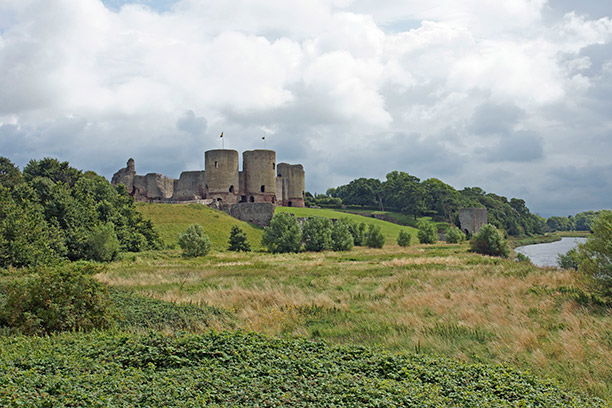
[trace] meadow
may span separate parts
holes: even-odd
[[[435,244],[401,248],[391,244],[380,250],[360,248],[344,253],[333,252],[289,254],[215,252],[205,258],[183,259],[177,251],[161,251],[132,256],[110,266],[98,279],[112,287],[132,290],[144,296],[176,303],[212,307],[227,311],[234,316],[232,326],[269,335],[324,340],[333,344],[354,344],[378,347],[385,350],[439,356],[470,363],[505,364],[558,380],[571,389],[610,399],[612,378],[612,322],[608,311],[582,305],[576,300],[582,284],[575,273],[566,270],[542,269],[527,263],[469,254],[466,245]]]

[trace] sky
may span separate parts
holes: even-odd
[[[225,147],[241,151],[259,148],[275,149],[278,161],[304,164],[308,191],[320,193],[359,177],[382,178],[392,170],[404,171],[423,179],[435,177],[457,188],[476,186],[503,196],[524,198],[529,208],[542,216],[567,215],[590,209],[612,208],[612,1],[594,0],[291,0],[0,0],[0,153],[22,167],[31,159],[53,157],[109,177],[133,156],[139,175],[154,171],[177,178],[181,171],[203,169],[203,151],[222,147],[218,134],[224,132]]]

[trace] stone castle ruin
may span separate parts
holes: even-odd
[[[136,200],[145,202],[178,203],[196,202],[214,206],[230,213],[253,213],[253,209],[247,210],[243,203],[257,204],[266,203],[271,207],[279,205],[283,206],[304,207],[305,172],[301,164],[276,163],[276,152],[271,150],[257,150],[245,151],[242,156],[242,171],[239,170],[239,155],[237,151],[226,149],[205,151],[205,170],[181,172],[177,180],[158,173],[151,173],[144,175],[137,175],[134,160],[130,158],[125,168],[121,169],[114,174],[111,181],[113,185],[123,184]],[[243,208],[242,210],[232,209],[235,205]],[[260,205],[252,208],[268,208]]]
[[[478,233],[482,227],[488,222],[488,213],[486,208],[464,208],[459,210],[459,217],[460,227],[465,234],[469,237],[473,236],[473,235]]]

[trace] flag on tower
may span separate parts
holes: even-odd
[[[221,138],[223,138],[223,132],[221,132],[220,137]]]
[[[265,136],[262,136],[262,140],[265,140]]]

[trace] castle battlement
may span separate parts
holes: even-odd
[[[205,200],[219,207],[230,206],[240,203],[269,203],[274,205],[304,207],[305,172],[301,164],[276,163],[276,151],[270,150],[257,150],[245,151],[242,156],[242,171],[239,170],[239,153],[235,150],[223,149],[205,151],[205,170],[188,171],[182,172],[177,180],[158,173],[151,173],[144,175],[136,174],[135,161],[130,158],[126,167],[121,169],[114,174],[111,181],[113,185],[124,185],[128,191],[136,200],[146,202],[189,202]]]

